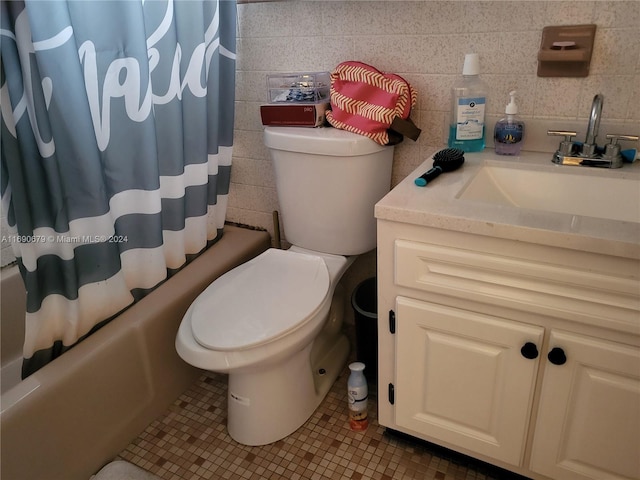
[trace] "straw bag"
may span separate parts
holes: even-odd
[[[366,136],[382,145],[391,145],[399,143],[405,135],[415,141],[422,131],[409,119],[412,107],[417,103],[417,93],[409,83],[398,75],[382,72],[367,64],[355,61],[348,61],[339,64],[331,74],[331,82],[330,95],[331,111],[326,112],[327,121],[334,127]]]

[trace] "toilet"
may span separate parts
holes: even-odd
[[[199,368],[228,374],[228,404],[227,427],[229,435],[239,443],[252,446],[269,444],[292,434],[309,419],[345,366],[349,352],[349,341],[341,331],[347,296],[339,281],[358,255],[374,249],[376,245],[376,225],[373,206],[390,190],[393,147],[380,145],[363,136],[333,128],[265,127],[264,140],[273,161],[281,219],[285,236],[291,247],[286,250],[272,248],[218,278],[201,293],[185,314],[177,333],[176,350],[182,359]]]

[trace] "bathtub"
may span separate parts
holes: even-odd
[[[0,405],[0,478],[10,480],[86,480],[127,446],[147,425],[161,414],[199,376],[200,371],[182,361],[177,355],[174,346],[177,329],[185,311],[198,294],[219,275],[257,255],[270,246],[269,233],[226,225],[222,239],[159,287],[87,339],[23,381],[20,380],[25,295],[17,267],[3,269],[1,283],[1,351],[2,369]]]

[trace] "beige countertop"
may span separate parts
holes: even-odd
[[[590,167],[560,166],[551,163],[551,153],[524,152],[518,157],[499,156],[490,148],[480,153],[466,153],[464,165],[458,170],[442,174],[427,186],[418,188],[413,180],[431,168],[434,160],[429,158],[375,205],[375,217],[379,219],[539,244],[636,259],[640,259],[640,221],[625,221],[523,208],[460,198],[460,194],[483,165],[505,166],[557,173],[561,175],[566,173],[605,177],[609,176],[628,178],[638,182],[638,194],[637,201],[640,205],[640,162],[625,165],[619,169],[603,169]]]

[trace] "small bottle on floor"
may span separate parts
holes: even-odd
[[[368,393],[368,388],[366,379],[363,373],[365,366],[363,362],[355,362],[348,365],[351,372],[348,381],[349,423],[351,429],[355,431],[363,431],[367,429],[368,425],[367,405]]]

